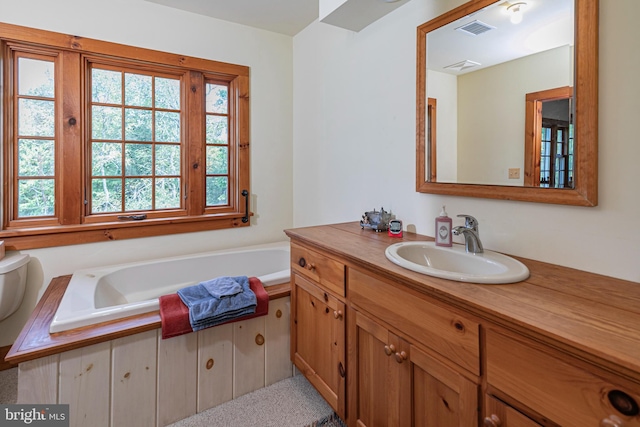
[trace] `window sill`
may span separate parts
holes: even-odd
[[[250,226],[250,222],[242,223],[243,213],[228,213],[223,214],[168,218],[94,224],[29,228],[0,231],[0,240],[4,240],[6,250],[21,250],[120,240],[165,235]]]

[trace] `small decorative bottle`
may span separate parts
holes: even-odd
[[[445,206],[443,206],[441,211],[440,216],[436,217],[435,222],[435,244],[438,246],[443,246],[452,247],[452,239],[451,235],[452,225],[452,220],[447,214],[445,210]]]

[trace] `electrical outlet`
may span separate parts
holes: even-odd
[[[520,168],[509,168],[508,173],[508,178],[511,179],[520,179]]]

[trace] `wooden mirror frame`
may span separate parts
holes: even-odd
[[[513,186],[446,183],[431,182],[427,180],[425,162],[429,160],[426,152],[427,106],[426,79],[427,67],[426,37],[429,32],[501,0],[472,0],[417,27],[417,90],[416,131],[417,135],[416,152],[416,191],[424,193],[556,204],[583,206],[597,206],[598,178],[598,24],[599,0],[575,0],[575,24],[574,63],[575,69],[574,92],[575,113],[574,117],[575,157],[576,172],[574,177],[575,185],[573,189],[565,189]]]

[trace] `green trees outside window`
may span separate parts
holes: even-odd
[[[249,190],[249,71],[247,67],[86,39],[77,44],[75,37],[0,23],[0,64],[2,68],[2,130],[4,192],[0,238],[16,249],[214,229],[250,225],[240,220],[247,215],[243,190]]]

